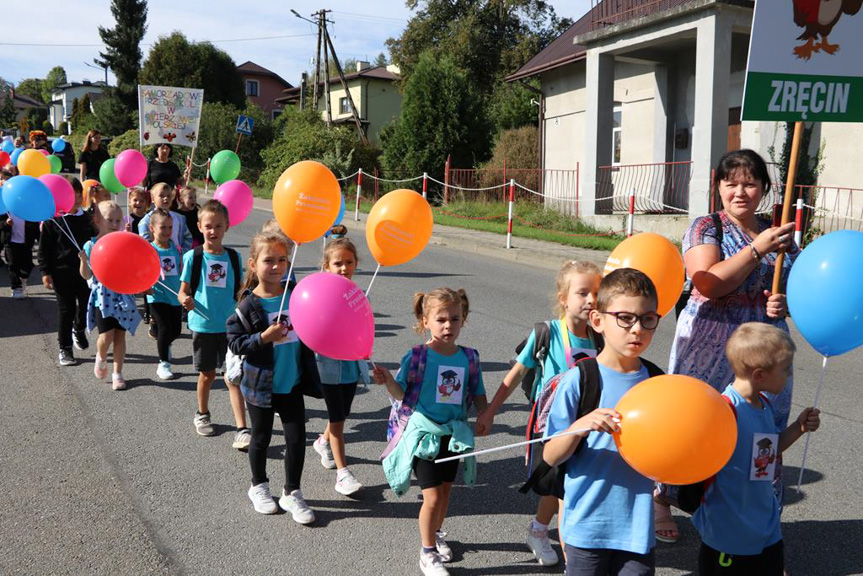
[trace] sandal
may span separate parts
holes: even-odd
[[[679,532],[675,521],[673,517],[669,506],[654,502],[655,523],[654,521],[655,537],[658,541],[666,543],[676,543],[679,537]]]

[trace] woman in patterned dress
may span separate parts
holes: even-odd
[[[721,392],[735,378],[725,355],[725,343],[736,328],[745,322],[766,322],[788,332],[786,320],[787,308],[785,294],[771,294],[776,259],[779,253],[787,251],[782,270],[783,290],[797,249],[793,242],[794,222],[774,228],[769,220],[759,217],[756,212],[763,196],[769,191],[771,183],[764,160],[751,149],[728,152],[718,163],[714,180],[723,208],[718,214],[723,233],[718,234],[712,215],[697,218],[690,225],[684,237],[682,247],[687,274],[692,282],[692,295],[679,317],[669,362],[669,373],[687,375],[706,382]],[[656,535],[661,541],[675,542],[678,534],[668,503],[677,495],[665,486],[656,499]],[[780,394],[769,397],[778,426],[785,427],[790,412],[793,377],[789,376],[788,383]],[[781,478],[778,474],[774,483],[781,497]]]

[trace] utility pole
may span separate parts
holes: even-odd
[[[331,104],[330,81],[329,64],[328,51],[328,42],[324,41],[323,46],[323,52],[324,92],[326,100],[325,102],[326,120],[328,127],[332,127],[332,115]],[[318,13],[322,28],[322,35],[324,39],[328,39],[328,34],[326,28],[326,11],[322,10]]]
[[[349,104],[355,124],[361,139],[365,143],[369,143],[361,122],[348,85],[346,81],[344,73],[336,55],[331,39],[324,25],[324,36],[326,43],[329,47],[332,54],[334,63]]]

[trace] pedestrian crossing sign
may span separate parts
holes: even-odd
[[[252,133],[254,122],[254,118],[242,115],[239,115],[236,127],[236,132],[240,134],[247,135],[251,135]]]

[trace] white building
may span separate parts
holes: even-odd
[[[542,166],[546,169],[579,169],[579,216],[601,228],[621,229],[620,213],[627,211],[631,191],[636,194],[636,211],[650,216],[639,216],[637,229],[662,231],[678,238],[691,218],[711,212],[710,184],[712,168],[726,151],[743,147],[755,149],[770,162],[769,147],[774,147],[777,160],[783,144],[785,125],[771,122],[741,122],[740,115],[754,2],[741,0],[602,0],[563,34],[511,76],[509,82],[538,76],[542,94]],[[863,217],[863,190],[845,190],[838,187],[863,189],[863,178],[855,168],[863,162],[863,150],[846,144],[863,139],[863,126],[852,124],[816,124],[809,152],[813,154],[823,145],[825,162],[819,178],[818,205],[846,216],[844,227]]]
[[[64,84],[57,86],[52,94],[52,100],[49,106],[49,120],[56,130],[59,130],[60,123],[67,122],[71,119],[73,111],[72,109],[73,101],[77,98],[80,102],[85,94],[89,94],[91,104],[102,97],[102,93],[106,85],[104,81],[92,82],[85,80],[79,83],[75,82]],[[91,108],[90,112],[94,112]]]

